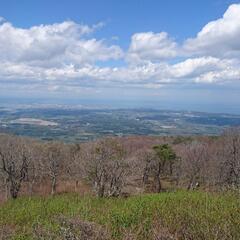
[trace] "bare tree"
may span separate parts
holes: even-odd
[[[225,131],[222,138],[221,147],[220,151],[221,156],[219,156],[221,163],[220,169],[221,175],[220,173],[221,182],[229,186],[240,187],[240,127],[238,128],[231,128]]]
[[[93,184],[95,190],[98,197],[111,196],[119,196],[124,185],[125,181],[126,174],[128,170],[127,166],[129,166],[125,160],[125,153],[122,146],[118,141],[108,138],[98,142],[92,147],[91,152],[88,156],[88,160],[86,161],[85,168],[87,176]]]
[[[46,174],[50,177],[51,183],[51,194],[53,195],[56,193],[57,183],[58,178],[61,172],[64,171],[64,152],[64,145],[59,143],[53,142],[54,143],[49,143],[45,144],[44,148],[44,152],[42,164],[42,171],[46,172]]]
[[[68,153],[70,160],[70,162],[68,168],[68,172],[72,177],[75,176],[77,180],[78,179],[81,178],[83,174],[83,169],[82,164],[83,160],[84,162],[83,155],[84,157],[82,149],[84,147],[79,144],[75,144],[70,146]]]
[[[41,142],[35,141],[32,140],[30,144],[30,142],[28,142],[29,150],[30,163],[28,169],[28,193],[31,195],[35,194],[34,193],[34,187],[35,185],[39,186],[42,184],[42,180],[46,177],[45,171],[43,171],[43,165],[42,160],[44,156],[44,150],[43,145],[45,145]]]
[[[148,151],[143,152],[141,158],[144,162],[143,168],[142,179],[143,185],[146,185],[148,182],[150,175],[151,175],[152,165],[153,162],[155,157],[154,152],[152,150],[148,150]]]
[[[193,141],[192,143],[184,145],[184,146],[181,153],[181,164],[180,168],[181,174],[181,178],[185,181],[187,181],[187,189],[189,190],[193,189],[197,187],[205,181],[207,168],[209,159],[208,154],[208,146],[205,144],[201,142],[197,141]]]
[[[10,194],[13,199],[16,199],[20,190],[23,181],[27,179],[28,175],[28,171],[29,161],[28,153],[26,145],[23,139],[9,136],[5,136],[4,138],[1,138],[0,151],[0,169],[3,173],[5,176],[5,182]]]

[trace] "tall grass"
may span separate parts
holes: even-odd
[[[240,201],[237,195],[228,193],[222,194],[213,194],[201,192],[191,192],[179,191],[169,193],[153,194],[131,197],[127,199],[100,199],[88,196],[82,197],[77,195],[69,194],[45,198],[38,197],[26,198],[20,198],[16,200],[9,201],[0,207],[0,226],[10,226],[14,233],[12,239],[33,239],[33,229],[35,225],[40,225],[49,230],[55,232],[59,231],[59,225],[56,220],[57,216],[63,215],[69,218],[78,218],[84,221],[93,222],[105,227],[110,233],[112,239],[123,239],[127,233],[132,234],[137,239],[157,239],[156,236],[165,232],[176,239],[207,239],[211,240],[218,239],[240,239]]]

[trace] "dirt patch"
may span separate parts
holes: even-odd
[[[14,235],[15,231],[13,227],[6,225],[0,225],[0,240],[8,240]]]
[[[39,240],[43,240],[47,239],[52,240],[111,240],[110,235],[107,230],[103,227],[94,223],[80,220],[79,218],[70,218],[70,219],[64,216],[61,216],[56,219],[57,224],[58,222],[60,226],[60,227],[59,231],[55,233],[49,231],[40,226],[39,225],[34,227],[34,239]]]

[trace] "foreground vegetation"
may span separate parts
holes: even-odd
[[[66,144],[58,142],[44,142],[8,135],[0,135],[0,239],[73,240],[143,240],[147,239],[151,240],[205,240],[219,240],[240,239],[240,200],[239,196],[240,182],[240,128],[227,129],[220,137],[201,136],[197,137],[143,137],[107,138],[92,142],[80,144]]]
[[[97,198],[89,196],[81,197],[76,194],[67,194],[44,198],[40,197],[33,197],[31,198],[23,197],[16,200],[11,200],[1,206],[0,211],[0,223],[2,234],[2,239],[36,239],[157,239],[207,239],[211,240],[216,239],[240,239],[240,205],[239,196],[235,193],[213,194],[196,191],[180,191],[174,192],[136,196],[125,199],[121,198]],[[10,237],[8,233],[14,234]]]

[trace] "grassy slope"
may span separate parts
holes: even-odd
[[[113,239],[122,239],[124,232],[131,232],[135,235],[136,239],[151,239],[152,232],[156,231],[160,232],[165,229],[172,234],[178,235],[180,239],[240,239],[240,200],[236,195],[230,194],[219,195],[200,192],[184,192],[177,192],[147,195],[132,197],[125,199],[99,199],[91,197],[82,197],[70,194],[44,198],[37,197],[29,198],[21,198],[17,200],[8,202],[0,207],[0,226],[11,226],[15,231],[15,235],[13,239],[32,239],[32,229],[35,224],[39,224],[45,228],[54,231],[58,231],[59,226],[56,222],[56,216],[63,214],[68,217],[79,217],[80,219],[96,223],[106,227],[111,233]]]

